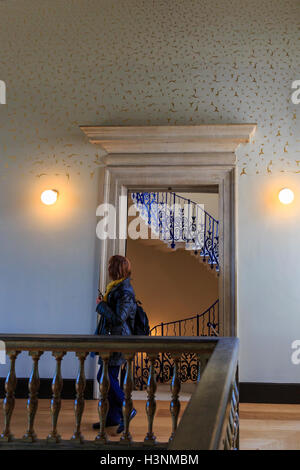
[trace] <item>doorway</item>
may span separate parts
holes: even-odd
[[[204,188],[215,186],[218,193],[219,241],[218,252],[219,274],[218,280],[219,302],[220,336],[235,336],[237,332],[236,297],[237,288],[236,257],[236,150],[239,145],[250,142],[256,130],[256,124],[218,124],[216,125],[165,126],[81,126],[82,130],[88,138],[91,144],[99,145],[104,153],[104,166],[100,172],[100,193],[99,204],[104,203],[113,205],[116,209],[116,233],[120,233],[119,229],[127,224],[127,204],[128,192],[141,191],[148,192],[165,190],[167,188],[177,192],[205,192]],[[107,267],[109,257],[115,254],[126,255],[126,238],[118,236],[101,241],[100,270],[100,291],[105,291],[108,278]]]
[[[128,166],[124,163],[124,166],[112,166],[106,167],[103,176],[104,182],[103,186],[104,190],[103,200],[116,208],[116,233],[120,234],[121,226],[127,226],[127,216],[128,194],[135,192],[161,192],[169,188],[178,194],[191,193],[205,193],[210,186],[216,188],[218,196],[218,255],[219,273],[218,280],[219,300],[220,336],[236,336],[236,276],[235,221],[235,169],[230,164],[223,167],[192,166],[182,167],[159,166],[159,168],[151,166]],[[115,254],[126,254],[127,238],[117,236],[113,239],[102,240],[100,267],[100,291],[105,291],[107,280],[107,265],[109,257]]]
[[[219,242],[218,238],[219,228],[218,187],[212,186],[203,192],[188,192],[164,190],[149,192],[137,191],[128,193],[128,207],[126,255],[132,263],[132,283],[137,297],[143,304],[148,316],[153,335],[166,336],[185,336],[218,335],[221,328],[219,320]]]

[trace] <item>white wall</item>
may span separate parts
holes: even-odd
[[[91,334],[96,328],[95,297],[97,292],[98,272],[98,245],[95,240],[97,183],[91,184],[90,178],[74,177],[70,183],[66,183],[50,176],[44,180],[47,187],[54,187],[59,190],[60,196],[56,206],[49,207],[43,206],[39,198],[45,183],[38,179],[34,180],[27,175],[15,181],[11,178],[4,178],[1,184],[0,213],[1,260],[0,267],[0,317],[1,321],[0,328],[1,333],[66,334]],[[75,378],[77,371],[77,361],[72,353],[63,360],[63,377]],[[17,374],[22,377],[28,376],[32,365],[26,352],[18,358],[16,365]],[[40,361],[40,375],[45,378],[54,374],[55,360],[49,360],[49,355],[43,355]],[[86,366],[87,376],[92,377],[92,361],[89,357]],[[0,375],[5,375],[8,367],[0,366]]]
[[[205,263],[183,249],[174,250],[167,248],[163,241],[143,240],[132,240],[128,239],[126,253],[132,264],[132,282],[137,298],[142,301],[144,309],[147,313],[151,328],[162,322],[169,322],[186,318],[202,313],[210,307],[219,297],[218,288],[218,278]]]
[[[239,333],[241,344],[241,381],[276,382],[299,382],[300,374],[299,366],[293,365],[291,361],[291,343],[296,339],[300,339],[299,321],[300,291],[299,287],[300,271],[299,230],[300,194],[299,177],[295,175],[280,176],[248,176],[239,187],[239,290],[239,301],[238,305],[239,319]],[[278,188],[289,186],[295,193],[295,204],[288,206],[281,205],[277,198]]]
[[[241,343],[241,380],[300,382],[300,369],[289,362],[290,342],[299,332],[298,313],[299,309],[298,266],[299,197],[295,199],[293,220],[287,219],[283,208],[275,210],[263,197],[269,191],[274,197],[290,175],[294,186],[299,187],[299,108],[291,103],[291,83],[299,78],[299,23],[300,5],[298,0],[256,0],[242,2],[238,0],[171,0],[150,2],[146,0],[44,0],[16,0],[0,2],[0,78],[7,84],[7,105],[0,105],[0,330],[8,332],[94,332],[94,300],[97,277],[95,227],[95,208],[97,204],[97,177],[102,155],[98,148],[88,144],[79,129],[79,124],[120,125],[142,125],[258,122],[258,129],[254,142],[238,149],[239,194],[239,328]],[[59,204],[51,213],[39,205],[39,193],[51,184],[65,198],[64,212]],[[72,375],[72,370],[71,361],[64,374]],[[46,365],[41,373],[52,375]],[[24,376],[28,371],[23,368],[17,371]]]
[[[198,204],[204,205],[203,206],[204,210],[217,220],[218,220],[219,206],[218,208],[219,201],[218,194],[214,193],[178,193],[177,191],[177,194],[188,199],[190,199]]]

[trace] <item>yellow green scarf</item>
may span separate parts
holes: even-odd
[[[106,303],[107,302],[108,296],[112,289],[120,283],[126,279],[125,277],[120,279],[112,281],[107,285],[105,294],[104,295],[103,299]]]

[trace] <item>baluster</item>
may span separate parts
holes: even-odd
[[[158,377],[158,381],[162,383],[164,382],[164,369],[165,361],[165,357],[164,353],[161,353],[161,362],[160,371]]]
[[[216,241],[215,246],[215,253],[216,267],[216,271],[219,272],[219,223],[220,222],[216,221],[216,233],[215,237]]]
[[[144,386],[144,357],[142,352],[141,355],[141,385],[140,390],[143,390]]]
[[[12,351],[7,353],[10,359],[10,367],[5,383],[5,397],[3,401],[4,421],[4,428],[3,432],[0,437],[0,439],[7,442],[11,442],[13,439],[13,435],[10,430],[10,425],[11,419],[15,404],[15,391],[17,383],[17,380],[15,372],[15,362],[18,355],[21,351]]]
[[[207,252],[208,256],[208,264],[212,263],[211,262],[211,258],[212,248],[211,249],[212,241],[212,228],[211,224],[212,220],[209,214],[208,215],[208,220],[209,224],[208,233],[209,236],[208,241],[208,248]]]
[[[212,239],[211,246],[211,269],[213,269],[214,265],[215,264],[213,264],[215,260],[214,240],[215,222],[213,218],[212,220],[212,236],[211,241]]]
[[[23,435],[23,440],[29,442],[34,442],[38,439],[34,430],[34,421],[38,406],[38,393],[40,385],[40,381],[38,369],[38,363],[41,356],[44,353],[40,351],[32,351],[28,353],[32,358],[33,362],[33,366],[28,386],[29,392],[29,397],[27,402],[28,424],[28,429],[24,436]]]
[[[76,426],[71,440],[81,443],[85,440],[81,432],[81,422],[85,404],[84,397],[84,393],[86,385],[86,381],[84,368],[85,360],[87,356],[87,352],[77,352],[76,355],[79,361],[79,369],[77,377],[75,386],[76,390],[76,397],[74,405],[75,419]]]
[[[137,353],[136,356],[136,362],[135,373],[135,377],[136,387],[139,385],[141,392],[143,389],[143,357],[141,353]],[[140,382],[139,380],[138,374],[138,372],[140,368]],[[139,366],[139,359],[140,361],[140,367]]]
[[[174,242],[176,247],[176,242],[180,241],[178,240],[177,225],[177,223],[178,219],[179,221],[178,214],[178,201],[174,192],[174,203],[173,201],[174,207],[173,215],[174,219]]]
[[[234,382],[234,386],[235,406],[235,417],[234,415],[235,421],[235,429],[234,444],[234,448],[239,449],[239,390],[238,386],[239,380],[239,369],[237,365],[236,378]]]
[[[179,374],[179,367],[180,355],[175,355],[174,358],[173,376],[172,378],[171,387],[172,399],[170,405],[170,411],[172,419],[172,433],[170,437],[169,442],[171,442],[175,435],[177,428],[180,409],[180,405],[179,396],[181,385]]]
[[[47,441],[50,442],[58,443],[62,440],[57,430],[57,423],[59,414],[61,407],[61,394],[63,383],[61,372],[61,363],[63,356],[67,353],[59,351],[54,351],[52,354],[56,361],[56,369],[55,374],[53,378],[52,385],[52,396],[50,408],[52,429],[50,433],[47,438]]]
[[[230,405],[230,410],[228,419],[227,432],[231,451],[232,450],[234,449],[234,428],[235,430],[234,423],[234,409],[232,401]]]
[[[142,352],[141,354],[141,385],[140,389],[141,391],[144,390],[144,386],[145,386],[147,382],[145,377],[144,374],[146,375],[147,373],[147,365],[144,358],[144,354]]]
[[[196,237],[197,234],[196,229],[195,221],[195,217],[193,214],[192,219],[192,228],[191,241],[193,244],[192,246],[195,250],[196,242],[197,242]]]
[[[98,410],[100,425],[100,429],[98,434],[95,440],[100,444],[104,444],[108,442],[107,435],[105,429],[106,423],[106,419],[108,412],[109,408],[108,395],[110,384],[108,372],[108,363],[110,355],[108,354],[101,354],[102,362],[102,372],[99,385],[100,397],[98,405]]]
[[[171,201],[171,197],[168,192],[167,195],[167,210],[166,214],[167,214],[166,235],[167,236],[166,240],[170,241],[171,239],[171,222],[172,214]]]
[[[194,243],[196,240],[196,236],[198,232],[197,219],[197,206],[194,202],[193,205],[193,235]]]
[[[138,353],[135,355],[134,370],[134,379],[136,387],[138,386],[139,382],[138,372],[139,370],[139,358],[142,361],[140,353]],[[142,365],[142,362],[141,363]],[[141,387],[141,384],[140,385]]]
[[[147,193],[148,197],[148,225],[151,226],[151,215],[152,217],[151,210],[151,203],[152,193]]]
[[[191,225],[190,225],[191,223],[190,208],[191,201],[189,199],[188,202],[188,223],[187,225],[188,229],[187,238],[189,242],[191,238],[191,234],[190,229]]]
[[[234,424],[234,436],[233,445],[234,449],[240,450],[239,449],[239,414],[236,412]]]
[[[205,241],[205,213],[203,209],[198,208],[198,205],[197,207],[197,219],[198,227],[199,227],[200,224],[200,229],[198,228],[199,232],[198,232],[200,235],[199,244],[200,248],[200,254],[203,249]],[[199,215],[200,213],[200,217]]]
[[[137,388],[139,384],[137,370],[138,372],[138,361],[139,353],[136,353],[134,357],[133,366],[133,376],[134,388]]]
[[[126,374],[124,382],[125,393],[125,397],[123,403],[123,409],[124,431],[120,441],[123,443],[128,444],[132,442],[132,437],[129,430],[130,420],[130,416],[133,409],[132,393],[133,387],[132,365],[133,357],[135,357],[131,354],[125,354],[125,358],[127,362],[126,369]]]
[[[207,214],[205,211],[204,220],[204,238],[203,255],[203,261],[206,262],[207,248],[207,218]]]
[[[139,383],[138,372],[139,364],[138,366],[139,362],[140,353],[136,353],[134,361],[134,370],[133,368],[134,375],[134,384],[136,388],[137,388],[139,384],[141,387],[141,383]]]
[[[237,429],[236,424],[236,405],[237,407],[236,399],[234,391],[234,382],[233,384],[232,397],[230,411],[230,418],[231,438],[231,446],[233,450],[235,449],[236,433]]]
[[[171,248],[174,249],[176,245],[175,244],[175,193],[170,193],[170,234]],[[173,194],[173,204],[172,201],[172,194]]]
[[[165,202],[165,210],[164,227],[164,239],[165,241],[168,240],[169,226],[168,216],[169,212],[168,203],[168,193],[166,193]]]
[[[198,204],[196,204],[195,207],[195,227],[196,231],[195,236],[195,246],[194,244],[195,250],[195,254],[197,254],[198,249],[199,251],[200,244],[201,234],[202,228],[201,226],[201,231],[199,227],[198,208]]]
[[[156,410],[156,401],[155,396],[157,385],[156,386],[155,367],[155,363],[158,356],[150,354],[149,356],[150,364],[150,369],[147,387],[147,398],[146,410],[148,421],[148,431],[146,436],[144,440],[145,443],[153,445],[156,443],[156,438],[153,432],[153,426],[154,418]]]
[[[164,193],[161,193],[161,240],[164,240],[165,238],[165,219],[166,213],[165,206]]]
[[[231,450],[230,437],[229,424],[226,429],[225,435],[224,446],[224,450]]]

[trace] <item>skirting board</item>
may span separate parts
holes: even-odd
[[[290,383],[260,383],[252,382],[248,383],[242,382],[240,385],[240,403],[260,403],[283,404],[300,404],[300,383],[296,384]],[[62,396],[63,399],[75,399],[75,380],[71,379],[64,379],[63,383]],[[44,399],[48,399],[52,397],[52,392],[51,388],[52,380],[43,377],[40,381],[39,398]],[[16,398],[28,398],[28,379],[20,378],[18,380],[15,395]],[[85,399],[93,399],[93,380],[89,378],[86,382]],[[0,378],[0,399],[4,398],[5,394],[4,386],[5,382],[5,378]],[[186,384],[182,386],[182,391],[188,392],[192,392],[195,386],[192,384]],[[190,385],[189,389],[185,386]]]
[[[240,392],[240,402],[245,403],[259,403],[282,404],[300,404],[300,383],[270,383],[242,382],[239,384]]]

